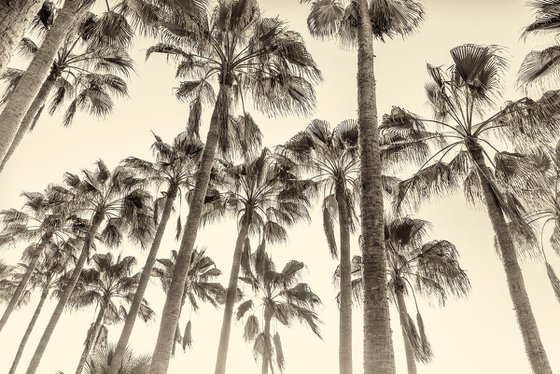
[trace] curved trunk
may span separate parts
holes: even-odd
[[[477,170],[482,187],[488,214],[496,236],[506,275],[510,296],[512,300],[518,324],[520,328],[526,351],[534,374],[553,374],[551,369],[532,310],[514,244],[502,209],[500,205],[499,197],[491,185],[492,174],[486,164],[480,145],[473,140],[467,144],[470,154],[477,166]]]
[[[379,145],[379,133],[377,125],[376,90],[374,67],[373,36],[369,16],[367,0],[358,0],[360,19],[367,20],[361,23],[358,29],[358,109],[359,143],[361,164],[360,171],[360,195],[363,269],[364,293],[364,373],[395,374],[395,364],[390,322],[386,273],[386,254],[384,249],[383,204],[381,173],[382,166]]]
[[[16,47],[22,38],[26,29],[35,15],[40,9],[45,0],[18,0],[14,1],[0,1],[0,74],[2,74],[10,60]]]
[[[76,20],[80,18],[90,6],[92,2],[91,0],[66,0],[62,8],[59,12],[51,28],[47,33],[43,42],[12,93],[0,116],[0,151],[0,160],[3,160],[9,148],[12,143],[24,117],[38,93],[43,83],[47,78],[56,54],[68,32]]]
[[[345,189],[344,185],[337,185],[335,193],[338,209],[340,236],[340,305],[339,316],[340,320],[339,327],[339,374],[352,374],[353,369],[352,364],[352,293],[351,270],[350,235],[349,213],[345,196]]]
[[[110,365],[109,374],[117,374],[121,366],[126,350],[138,313],[142,304],[143,298],[150,280],[152,269],[157,259],[157,255],[161,244],[164,233],[170,217],[177,194],[177,187],[170,187],[167,192],[164,208],[149,252],[137,287],[136,292],[124,325]]]
[[[233,310],[237,293],[237,286],[243,250],[245,241],[248,235],[249,226],[245,221],[241,227],[236,242],[232,263],[224,310],[223,318],[217,355],[215,374],[225,374],[227,359],[232,318],[233,314]]]
[[[150,367],[150,374],[166,374],[174,340],[174,335],[181,307],[181,299],[183,294],[191,257],[198,230],[204,201],[214,160],[219,137],[219,130],[222,123],[228,120],[231,94],[231,88],[223,83],[220,88],[212,116],[195,186],[188,216],[186,221],[173,275],[164,306],[161,319],[159,332]]]
[[[39,92],[33,101],[28,111],[27,111],[5,156],[0,163],[0,172],[1,172],[23,139],[27,132],[31,130],[32,125],[37,119],[49,95],[52,90],[57,79],[53,74],[50,74],[43,84]]]
[[[272,344],[271,332],[271,319],[272,315],[270,313],[266,313],[265,318],[265,322],[263,332],[265,338],[267,342],[267,344]],[[263,355],[263,358],[261,366],[261,374],[268,374],[268,372],[270,364],[271,357],[264,357]]]
[[[18,348],[18,350],[15,356],[11,367],[8,374],[14,374],[17,368],[17,366],[25,348],[25,346],[30,336],[36,322],[39,316],[45,301],[48,295],[48,288],[42,291],[40,299],[38,304],[30,321],[22,339]]]
[[[63,312],[67,302],[77,282],[88,256],[91,245],[96,234],[103,219],[103,215],[99,214],[95,214],[88,234],[86,238],[81,252],[70,279],[62,294],[48,323],[31,360],[26,373],[29,374],[34,374],[37,370],[45,350],[57,324]]]
[[[406,327],[409,322],[408,314],[405,301],[404,296],[402,291],[397,291],[396,294],[397,304],[399,312],[400,323],[403,336],[403,340],[405,348],[405,353],[407,362],[408,374],[416,374],[417,372],[416,362],[413,349],[410,340],[408,332]]]
[[[19,302],[24,291],[36,267],[40,257],[46,244],[52,239],[52,234],[43,239],[40,244],[27,267],[26,271],[23,276],[12,296],[9,303],[0,320],[0,332],[7,322],[11,314],[14,310]]]
[[[86,335],[86,340],[84,345],[84,349],[81,356],[76,370],[76,374],[81,374],[84,368],[86,361],[94,349],[102,322],[103,321],[106,309],[106,303],[102,303],[96,319],[90,333]]]

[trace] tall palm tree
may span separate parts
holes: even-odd
[[[276,326],[279,324],[290,328],[295,319],[306,325],[321,339],[319,328],[320,321],[316,309],[321,302],[318,296],[313,292],[308,284],[301,282],[302,270],[306,267],[302,262],[290,260],[281,271],[276,270],[275,264],[262,247],[252,254],[249,246],[245,246],[243,253],[242,270],[243,277],[239,279],[251,287],[251,297],[240,304],[237,309],[236,320],[246,319],[244,330],[244,339],[249,342],[254,342],[253,351],[255,359],[261,357],[261,374],[268,374],[269,368],[273,373],[275,365],[282,372],[285,368],[285,360],[280,336]],[[259,314],[264,319],[259,321]]]
[[[173,45],[160,44],[147,52],[163,52],[181,58],[184,74],[192,80],[181,83],[179,94],[187,100],[206,100],[213,97],[213,89],[210,83],[214,78],[219,87],[196,183],[190,204],[190,208],[179,251],[173,279],[165,303],[160,328],[151,366],[151,374],[164,374],[168,366],[184,287],[192,251],[195,242],[209,179],[219,138],[223,149],[226,144],[225,131],[232,105],[232,97],[243,98],[245,93],[250,93],[256,108],[270,115],[289,113],[308,113],[316,102],[312,83],[320,79],[320,74],[300,35],[290,29],[280,19],[262,17],[256,0],[220,0],[212,11],[208,11],[204,20],[195,23],[190,19],[173,19],[180,22],[162,22],[169,35],[165,38],[176,41]]]
[[[418,307],[417,293],[430,298],[435,298],[443,305],[449,296],[463,297],[467,295],[470,289],[470,282],[466,273],[460,266],[458,260],[458,252],[453,244],[444,240],[425,241],[430,224],[426,221],[409,217],[402,217],[387,221],[385,225],[385,238],[388,263],[388,286],[398,311],[405,349],[408,373],[413,374],[417,373],[416,361],[427,363],[432,359],[433,354],[425,332],[424,323]],[[355,256],[352,260],[352,272],[354,277],[352,284],[354,298],[359,302],[363,302],[363,281],[362,277],[363,267],[361,256]],[[416,311],[416,325],[407,310],[405,296],[412,295]],[[336,269],[335,277],[340,278],[340,269]]]
[[[141,273],[132,273],[136,263],[136,258],[132,256],[114,258],[112,254],[109,252],[105,254],[96,254],[92,257],[93,267],[83,270],[73,295],[69,301],[69,306],[79,308],[94,306],[97,311],[97,315],[95,321],[88,331],[84,345],[84,349],[75,373],[81,374],[85,364],[91,353],[97,349],[104,325],[117,323],[125,319],[128,313],[126,308],[134,299]],[[145,322],[149,321],[154,318],[155,314],[144,298],[138,313]]]
[[[258,236],[259,246],[263,252],[267,243],[275,244],[285,242],[287,235],[286,228],[302,220],[309,220],[308,208],[310,204],[309,194],[315,187],[313,182],[300,180],[276,157],[265,147],[260,155],[238,165],[222,160],[224,192],[220,194],[216,191],[209,192],[202,218],[204,223],[211,222],[225,214],[230,214],[238,219],[238,234],[235,246],[226,297],[215,370],[216,374],[225,374],[234,305],[236,301],[238,279],[241,263],[243,248],[249,245],[250,236]]]
[[[383,116],[383,131],[397,131],[400,123],[408,121],[421,121],[440,128],[444,137],[452,140],[450,144],[439,146],[437,151],[423,167],[409,179],[402,182],[396,200],[397,209],[402,203],[410,202],[415,205],[433,194],[444,193],[463,185],[467,198],[485,203],[496,236],[500,254],[506,274],[510,295],[532,369],[536,373],[551,373],[550,366],[543,346],[525,287],[512,232],[511,226],[526,227],[520,202],[527,191],[542,188],[542,174],[536,155],[498,151],[498,145],[489,136],[498,136],[507,144],[515,146],[516,151],[529,150],[557,136],[560,120],[560,94],[556,91],[547,93],[539,100],[524,98],[508,103],[500,110],[491,115],[486,114],[491,110],[495,110],[495,101],[499,96],[502,82],[501,77],[507,63],[501,55],[498,47],[466,44],[453,48],[451,54],[454,64],[446,71],[441,67],[427,66],[431,80],[426,86],[428,99],[434,110],[435,120],[423,119],[401,108],[394,108],[390,115]],[[451,158],[448,163],[443,158]],[[494,153],[493,160],[489,154]]]
[[[373,43],[374,37],[382,41],[384,37],[405,36],[414,31],[422,20],[424,12],[422,7],[418,2],[411,0],[301,0],[306,3],[312,3],[307,22],[309,30],[313,36],[320,38],[336,38],[343,43],[357,46],[357,67],[359,150],[361,162],[360,173],[360,197],[362,248],[364,263],[365,299],[364,312],[364,371],[368,373],[393,374],[395,370],[394,355],[391,337],[389,309],[387,296],[385,267],[386,263],[383,238],[383,204],[381,174],[382,164],[379,146],[379,140]],[[350,364],[340,371],[341,374],[352,374]]]
[[[109,374],[109,364],[113,361],[114,353],[114,347],[101,347],[92,354],[88,360],[85,367],[85,374]],[[118,369],[117,374],[149,374],[150,360],[149,355],[143,355],[139,356],[127,348],[126,354],[123,357],[121,366]]]
[[[60,186],[56,189],[59,195],[66,197],[70,206],[76,206],[87,218],[85,239],[74,269],[64,289],[61,293],[58,303],[40,340],[27,370],[27,374],[34,374],[39,366],[43,354],[73,290],[77,283],[87,258],[90,257],[92,246],[96,238],[100,237],[106,245],[112,247],[117,246],[122,242],[125,232],[130,240],[140,243],[143,247],[151,240],[153,233],[153,223],[150,206],[151,197],[142,187],[143,182],[141,178],[137,178],[130,172],[122,168],[117,168],[112,172],[102,160],[98,160],[94,171],[83,170],[83,178],[71,173],[66,173],[65,180],[67,188]]]
[[[215,307],[224,300],[226,291],[220,283],[213,282],[221,273],[211,258],[206,255],[204,250],[199,251],[194,250],[192,254],[188,275],[187,282],[181,304],[183,308],[186,301],[188,301],[192,310],[196,312],[199,308],[199,302],[209,303]],[[153,268],[153,275],[159,278],[164,292],[168,291],[171,282],[173,271],[177,258],[177,252],[172,250],[170,258],[157,259],[159,265]],[[182,344],[183,349],[192,345],[192,324],[190,319],[185,326],[184,330],[180,329],[179,320],[176,328],[175,343],[173,349],[174,355],[176,343]],[[184,331],[183,335],[180,331]]]

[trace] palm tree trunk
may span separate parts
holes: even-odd
[[[84,349],[81,356],[76,370],[76,374],[81,374],[84,368],[86,361],[91,353],[95,346],[100,328],[105,315],[106,308],[106,304],[104,301],[101,306],[94,324],[91,329],[91,333],[87,334]]]
[[[35,374],[38,368],[49,341],[62,314],[69,298],[74,289],[86,261],[87,260],[92,243],[103,220],[103,214],[96,213],[92,220],[91,226],[86,238],[81,252],[69,281],[64,290],[46,327],[32,358],[26,373],[29,374]]]
[[[5,107],[0,115],[0,135],[0,160],[4,159],[25,115],[31,106],[32,102],[39,92],[42,85],[46,80],[55,57],[67,33],[73,25],[76,20],[81,18],[84,13],[88,10],[92,2],[91,0],[66,0],[62,8],[59,12],[51,28],[47,33],[45,38],[42,44],[12,93]]]
[[[17,368],[17,366],[22,355],[26,344],[30,336],[36,322],[39,316],[45,301],[48,295],[48,288],[45,288],[42,292],[39,302],[30,321],[22,339],[18,348],[18,350],[15,356],[11,367],[8,374],[14,374]]]
[[[139,281],[134,298],[131,305],[116,348],[110,365],[109,374],[117,374],[121,366],[124,355],[139,311],[151,276],[152,269],[156,261],[158,253],[166,227],[168,223],[178,191],[176,186],[170,186],[167,192],[165,203],[161,218],[158,226]]]
[[[265,312],[265,322],[263,332],[265,338],[267,343],[265,344],[272,345],[271,340],[272,342],[271,335],[271,320],[272,316],[271,313]],[[261,369],[261,374],[268,374],[270,363],[271,356],[263,356],[262,360]],[[268,353],[272,352],[270,350],[271,346],[267,347],[269,348]]]
[[[2,74],[13,54],[13,51],[22,38],[26,28],[43,4],[44,0],[16,0],[12,1],[0,1],[0,74]]]
[[[338,209],[340,236],[340,307],[339,316],[340,320],[339,327],[339,374],[352,374],[353,369],[352,364],[352,293],[351,270],[350,235],[350,227],[347,203],[345,196],[345,186],[338,182],[335,193]]]
[[[358,105],[359,143],[361,164],[360,171],[361,223],[364,291],[364,373],[395,374],[395,364],[390,322],[386,273],[386,256],[384,248],[383,205],[381,174],[382,166],[379,145],[379,133],[377,125],[376,88],[374,68],[373,36],[369,16],[367,0],[358,0],[360,20],[366,20],[361,23],[358,29]]]
[[[400,323],[402,332],[405,349],[405,353],[407,362],[408,374],[416,374],[417,372],[416,362],[413,349],[410,340],[408,332],[406,327],[409,322],[408,314],[404,297],[403,292],[397,290],[396,293],[397,304],[399,312]]]
[[[219,137],[219,130],[222,123],[228,119],[231,96],[231,85],[221,84],[211,120],[199,169],[188,216],[184,227],[183,234],[170,286],[163,309],[158,337],[154,351],[150,368],[150,374],[166,374],[172,349],[175,331],[181,307],[181,299],[183,294],[191,257],[198,230],[205,196],[210,178],[210,174],[214,160]]]
[[[36,267],[45,246],[52,238],[52,234],[44,238],[36,249],[34,254],[30,262],[27,267],[26,271],[23,276],[12,296],[9,303],[0,320],[0,332],[7,322],[11,314],[15,309],[18,304],[25,289]]]
[[[515,247],[501,206],[499,193],[492,187],[492,174],[486,164],[481,147],[476,141],[472,140],[468,145],[469,152],[476,164],[489,217],[497,239],[506,275],[509,291],[523,339],[526,351],[534,374],[552,374],[551,368],[539,332],[526,289],[521,269],[519,264]]]
[[[30,131],[32,125],[36,120],[36,118],[40,113],[49,95],[52,90],[57,79],[55,75],[51,73],[42,86],[39,92],[33,101],[29,109],[26,113],[16,134],[4,158],[0,163],[0,172],[2,171],[14,152],[20,144],[27,132]]]
[[[233,314],[233,310],[237,293],[237,286],[243,250],[245,241],[248,235],[249,227],[248,223],[244,220],[238,235],[235,247],[226,298],[224,310],[223,319],[218,348],[216,364],[215,370],[215,374],[225,374],[227,359],[232,318]]]

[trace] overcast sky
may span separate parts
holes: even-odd
[[[500,373],[527,374],[530,370],[506,285],[503,268],[495,252],[490,224],[485,211],[466,206],[460,195],[434,201],[414,215],[434,223],[432,238],[449,240],[459,248],[462,266],[468,271],[473,289],[468,300],[450,300],[444,308],[421,298],[419,302],[435,356],[432,363],[419,366],[419,372],[435,374]],[[42,118],[35,131],[27,137],[0,177],[0,209],[22,206],[21,191],[41,191],[48,183],[61,181],[62,173],[90,167],[96,159],[102,158],[112,167],[128,155],[150,158],[151,129],[169,141],[185,127],[188,106],[176,100],[171,89],[179,84],[174,78],[174,69],[161,57],[143,61],[149,43],[140,39],[133,48],[137,71],[129,81],[130,98],[119,102],[113,115],[103,121],[79,114],[70,128],[61,128],[61,115]],[[532,11],[520,0],[425,0],[426,19],[419,32],[407,39],[376,43],[376,68],[379,114],[387,113],[394,104],[428,117],[423,88],[426,77],[425,64],[449,65],[449,49],[464,43],[498,44],[505,47],[512,68],[506,77],[504,99],[517,98],[523,93],[514,90],[514,76],[525,53],[542,45],[542,39],[520,40],[521,29],[532,19]],[[270,247],[271,254],[280,266],[290,259],[302,260],[307,266],[305,280],[324,301],[321,310],[323,341],[317,339],[308,329],[296,323],[291,329],[278,328],[283,339],[288,374],[323,372],[329,374],[338,372],[338,319],[332,275],[337,263],[329,257],[318,212],[314,211],[312,225],[302,224],[290,231],[289,245]],[[284,141],[317,117],[333,123],[356,116],[356,52],[341,49],[333,43],[313,40],[307,32],[305,21],[309,6],[299,4],[299,0],[261,0],[260,5],[268,16],[278,15],[303,35],[325,78],[318,90],[319,104],[315,114],[307,118],[288,117],[271,119],[254,114],[263,132],[266,146],[273,146]],[[560,370],[560,307],[554,298],[542,260],[527,260],[523,266],[529,296],[553,370]],[[222,311],[204,307],[199,313],[183,312],[181,327],[191,318],[193,325],[194,348],[184,353],[180,349],[170,365],[169,374],[192,373],[211,373],[214,368]],[[42,360],[39,373],[74,372],[86,333],[94,317],[94,309],[64,314]],[[227,282],[236,233],[234,221],[225,221],[200,230],[197,245],[205,248],[225,275],[220,281]],[[0,372],[7,372],[37,300],[36,294],[30,304],[12,317],[0,336]],[[242,340],[242,324],[234,323],[231,339],[228,365],[230,373],[259,373],[260,367],[254,362],[250,346]],[[160,320],[147,325],[138,321],[130,345],[137,353],[152,353]],[[51,301],[46,305],[21,361],[19,372],[24,372],[54,305]],[[356,308],[354,314],[354,367],[356,373],[362,372],[361,309]],[[391,307],[395,351],[399,374],[406,372],[403,344],[396,311]],[[155,280],[145,296],[159,315],[165,298]],[[159,255],[166,258],[177,247],[171,223]],[[15,264],[23,246],[0,249],[0,257]],[[137,255],[143,265],[145,252],[126,244],[117,252]],[[120,331],[118,326],[110,329],[109,340],[116,341]],[[560,271],[560,258],[550,255],[551,263]],[[353,238],[353,252],[358,254],[357,241]],[[187,215],[183,204],[182,215]]]

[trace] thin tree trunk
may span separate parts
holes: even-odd
[[[174,202],[178,193],[177,186],[171,186],[167,192],[164,208],[149,252],[137,287],[136,292],[124,325],[110,365],[109,374],[117,374],[122,364],[122,361],[139,311],[148,285],[151,277],[152,269],[157,259],[157,255],[161,244],[164,233],[172,212]]]
[[[0,74],[2,74],[10,60],[13,54],[15,48],[23,37],[25,30],[33,18],[40,9],[45,0],[16,0],[12,1],[2,0],[0,3]]]
[[[369,16],[367,0],[359,0],[358,4],[360,19],[366,21],[361,23],[358,29],[358,105],[359,143],[361,164],[360,173],[361,220],[364,294],[364,373],[369,374],[395,374],[395,362],[391,332],[386,273],[386,255],[384,247],[383,204],[381,173],[382,166],[379,145],[379,133],[377,125],[376,88],[374,68],[373,36]]]
[[[38,304],[35,310],[31,320],[29,323],[27,328],[21,341],[11,367],[8,374],[14,374],[17,368],[17,366],[25,348],[25,346],[33,330],[35,324],[39,316],[45,301],[48,295],[48,287],[42,291],[40,299]]]
[[[0,115],[0,156],[0,160],[3,160],[7,153],[9,148],[12,143],[24,117],[38,93],[43,83],[46,79],[51,69],[52,64],[57,53],[68,32],[74,24],[76,20],[80,19],[89,8],[92,2],[91,0],[66,0],[62,8],[59,12],[51,28],[47,33],[45,39],[13,91],[5,107]]]
[[[57,77],[51,73],[42,86],[39,92],[33,101],[29,109],[26,113],[18,130],[4,158],[0,163],[0,172],[1,172],[27,133],[31,128],[32,124],[36,121],[36,118],[40,113],[49,95],[52,90],[57,79]]]
[[[518,260],[516,251],[500,202],[500,198],[492,186],[492,174],[486,164],[481,147],[475,140],[471,140],[467,145],[470,154],[477,166],[478,175],[481,183],[489,217],[496,236],[506,275],[509,291],[523,339],[526,351],[534,374],[552,374],[551,368],[539,332],[526,289],[521,269]]]
[[[52,234],[44,238],[36,249],[36,251],[27,267],[26,271],[23,276],[12,296],[9,303],[0,320],[0,332],[7,322],[11,314],[15,309],[19,302],[36,267],[45,246],[52,238]]]
[[[243,249],[245,241],[248,235],[249,227],[248,223],[244,221],[240,229],[236,242],[232,263],[224,310],[223,318],[217,355],[215,374],[225,374],[227,362],[227,359],[233,312],[237,291],[237,287]]]
[[[408,374],[416,374],[417,372],[416,362],[413,349],[410,340],[407,330],[406,326],[408,325],[409,321],[407,309],[403,293],[402,291],[397,291],[396,294],[397,304],[399,312],[400,323],[402,332],[405,349],[405,353],[407,362]]]
[[[339,325],[339,370],[340,374],[352,374],[353,369],[352,364],[352,294],[351,271],[350,234],[350,227],[347,203],[345,196],[345,186],[338,182],[335,193],[338,209],[340,236],[340,307],[339,316],[340,320]]]
[[[103,215],[96,213],[93,217],[89,233],[86,238],[81,252],[70,279],[58,301],[54,311],[42,336],[32,358],[26,373],[29,374],[35,374],[38,368],[49,341],[62,314],[69,298],[74,289],[86,261],[94,238],[103,220]]]
[[[100,308],[96,319],[91,329],[91,333],[87,334],[84,349],[81,356],[76,370],[76,374],[81,374],[84,368],[86,362],[91,353],[95,347],[96,342],[98,337],[99,330],[102,324],[105,314],[106,308],[106,304],[107,303],[103,302]]]
[[[231,87],[225,84],[221,84],[211,121],[199,169],[188,216],[184,227],[183,234],[170,286],[163,309],[158,337],[154,351],[150,368],[150,374],[166,374],[174,340],[174,334],[181,307],[181,299],[183,294],[191,257],[198,230],[205,196],[210,178],[210,174],[214,160],[219,137],[219,130],[222,123],[228,119],[231,96]]]
[[[271,333],[271,321],[272,315],[269,313],[265,312],[265,322],[263,332],[265,338],[267,343],[265,344],[272,344]],[[263,357],[261,365],[261,374],[268,374],[270,363],[270,357]]]

